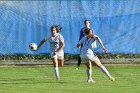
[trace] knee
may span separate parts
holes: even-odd
[[[54,67],[58,67],[58,63],[54,63],[53,65]]]
[[[101,67],[102,65],[103,64],[99,64],[98,67]]]

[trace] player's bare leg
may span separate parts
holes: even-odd
[[[57,58],[52,58],[52,59],[54,66],[54,71],[56,78],[56,80],[60,80],[59,73],[58,65],[58,61]]]
[[[62,59],[58,59],[58,65],[62,67],[64,66],[64,60]]]
[[[113,78],[105,67],[101,64],[100,60],[97,60],[93,62],[107,75],[110,80],[115,81],[115,78]]]
[[[91,82],[95,82],[92,78],[92,66],[91,62],[89,62],[85,64],[87,68],[86,71],[88,78],[87,82],[90,83]]]

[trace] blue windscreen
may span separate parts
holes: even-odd
[[[42,54],[49,53],[49,42],[47,42],[41,46],[39,50],[35,52],[30,51],[29,44],[33,42],[39,44],[41,40],[45,38],[46,36],[51,35],[50,27],[55,24],[60,24],[62,27],[61,33],[65,40],[65,45],[64,52],[70,54],[79,54],[79,49],[76,48],[76,45],[78,42],[80,31],[81,28],[84,27],[84,20],[88,18],[91,22],[91,27],[95,30],[95,34],[96,34],[103,40],[104,46],[108,49],[109,53],[123,53],[136,54],[140,53],[140,49],[139,45],[140,39],[140,0],[58,0],[50,1],[52,0],[44,1],[28,1],[0,1],[0,54]],[[97,41],[97,48],[94,50],[97,52],[102,52],[102,48]]]

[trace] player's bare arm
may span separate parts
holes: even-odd
[[[107,52],[107,50],[104,46],[102,41],[99,36],[96,35],[96,38],[102,47],[103,51],[106,52]]]
[[[41,45],[43,45],[46,40],[44,38],[40,43],[37,48],[37,51],[39,49]]]

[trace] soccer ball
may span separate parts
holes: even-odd
[[[30,50],[34,51],[37,50],[37,44],[35,43],[31,43],[29,46]]]

